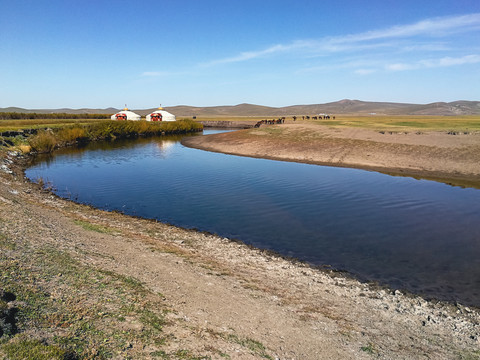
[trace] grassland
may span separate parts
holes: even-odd
[[[355,116],[337,116],[335,120],[311,120],[315,123],[333,127],[350,127],[377,130],[408,131],[415,131],[419,130],[430,131],[480,131],[480,116],[476,115],[466,116],[379,116]]]
[[[478,313],[462,306],[430,305],[425,300],[377,290],[349,279],[333,278],[322,272],[278,258],[270,257],[225,239],[114,213],[108,213],[54,198],[22,180],[21,171],[0,173],[0,289],[15,295],[15,301],[0,300],[0,311],[15,309],[16,329],[0,337],[0,358],[11,359],[212,359],[247,358],[258,359],[289,358],[361,358],[370,356],[395,359],[435,356],[439,358],[479,359]],[[238,144],[241,150],[252,144],[252,139],[269,141],[258,145],[261,152],[272,144],[274,152],[284,145],[277,140],[288,139],[304,145],[298,152],[304,154],[321,140],[326,141],[342,129],[416,132],[429,130],[452,131],[478,129],[478,117],[349,117],[337,116],[336,120],[289,121],[292,128],[272,126],[227,134],[226,145]],[[118,136],[136,136],[139,131],[126,122],[113,122],[122,129],[109,127],[110,121],[72,122],[58,119],[43,135],[53,138],[53,147],[86,139],[114,138]],[[209,120],[257,122],[263,117],[223,117]],[[7,149],[0,149],[0,165],[11,166]],[[326,124],[331,131],[316,134],[311,128],[324,128]],[[24,128],[46,126],[36,119]],[[396,137],[375,132],[378,138]],[[137,126],[147,126],[146,122],[136,122]],[[310,127],[304,128],[296,125],[304,123]],[[444,135],[452,139],[465,137]]]
[[[308,123],[333,127],[344,128],[348,127],[390,131],[480,131],[480,115],[451,116],[436,116],[384,115],[337,115],[335,119],[317,120],[308,120],[302,119],[302,116],[297,116],[297,122]],[[209,117],[198,116],[196,121],[229,121],[250,122],[254,123],[260,120],[267,119],[273,119],[276,117],[255,116]],[[293,121],[292,116],[287,116],[286,121]]]

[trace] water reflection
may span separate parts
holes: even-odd
[[[64,149],[52,157],[31,167],[26,173],[30,179],[40,176],[53,182],[59,195],[106,209],[114,209],[130,214],[158,220],[189,228],[194,228],[241,240],[258,247],[269,249],[316,264],[328,264],[351,272],[363,279],[376,280],[389,285],[448,300],[457,300],[470,305],[480,305],[480,190],[455,188],[443,184],[352,169],[335,168],[232,156],[186,148],[178,142],[181,137],[145,139],[91,144],[83,149]]]

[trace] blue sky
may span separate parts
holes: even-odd
[[[207,106],[249,103],[271,106],[323,103],[344,99],[420,103],[461,100],[480,100],[480,0],[326,0],[322,1],[298,0],[167,0],[159,1],[47,0],[0,0],[0,107],[15,106],[27,108],[91,108],[122,107],[126,104],[133,109],[180,105]]]

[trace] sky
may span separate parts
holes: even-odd
[[[13,106],[34,109],[61,108],[122,108],[141,109],[180,105],[203,106],[232,105],[247,103],[277,107],[301,104],[316,104],[348,99],[426,104],[439,101],[480,100],[480,0],[474,0],[235,0],[110,0],[0,0],[0,107]]]

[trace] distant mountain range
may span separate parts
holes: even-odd
[[[300,105],[281,107],[272,107],[250,104],[242,104],[231,106],[198,107],[182,105],[164,108],[179,117],[206,116],[286,116],[292,115],[339,114],[355,114],[366,115],[370,114],[385,115],[435,115],[439,116],[458,115],[480,115],[480,101],[472,101],[438,102],[427,104],[419,104],[384,102],[370,102],[344,99],[339,101],[322,104]],[[0,112],[45,113],[98,114],[113,114],[120,110],[115,108],[97,109],[71,109],[67,108],[55,109],[26,109],[14,107],[0,108]],[[157,109],[155,107],[150,109],[132,109],[132,111],[144,116]]]

